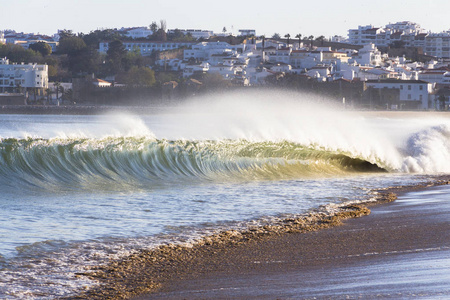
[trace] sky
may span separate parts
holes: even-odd
[[[154,21],[158,23],[165,19],[168,29],[196,29],[211,30],[219,34],[225,26],[227,31],[238,35],[238,29],[254,29],[258,35],[272,36],[275,32],[283,36],[288,33],[293,37],[299,33],[305,36],[321,36],[330,37],[336,35],[347,36],[348,29],[354,29],[361,25],[372,25],[379,27],[400,21],[410,21],[418,23],[422,28],[434,32],[450,31],[450,0],[384,0],[372,1],[354,0],[338,1],[332,0],[310,1],[300,0],[254,1],[231,0],[223,1],[197,0],[0,0],[0,30],[12,29],[18,32],[38,33],[52,35],[59,29],[64,29],[86,33],[97,29],[148,26]]]

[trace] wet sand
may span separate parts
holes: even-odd
[[[311,299],[347,298],[352,299],[390,298],[395,299],[419,297],[430,299],[450,299],[450,185],[444,185],[407,193],[402,195],[394,202],[371,207],[371,215],[360,218],[345,220],[343,225],[313,232],[288,234],[283,234],[263,241],[236,245],[215,251],[191,263],[188,270],[174,274],[163,281],[159,291],[135,299]]]

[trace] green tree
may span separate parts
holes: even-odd
[[[94,47],[98,50],[100,42],[124,39],[124,38],[120,33],[113,29],[106,29],[104,30],[98,30],[92,31],[88,34],[81,34],[80,38],[81,37],[88,47],[90,46]]]
[[[152,86],[156,83],[154,71],[147,67],[142,67],[132,66],[129,70],[120,76],[119,79],[129,86]]]
[[[34,51],[30,49],[24,49],[22,46],[14,44],[6,44],[4,45],[0,44],[0,57],[7,57],[11,62],[20,63],[24,62],[25,63],[37,63],[41,61],[42,57],[39,53]]]
[[[112,75],[116,74],[124,70],[124,60],[127,53],[127,51],[123,45],[122,41],[116,40],[111,42],[110,41],[107,52],[106,61],[109,73]]]
[[[150,30],[154,33],[157,31],[158,31],[159,28],[156,22],[153,21],[150,26]]]
[[[33,50],[34,51],[39,52],[42,56],[46,56],[51,54],[52,53],[52,49],[51,46],[44,42],[39,42],[29,45],[29,49]]]
[[[301,43],[302,33],[301,35],[300,33],[296,35],[295,38],[298,38],[299,45],[299,49],[301,47]]]
[[[172,33],[168,34],[167,33],[167,38],[169,41],[180,42],[186,42],[193,41],[195,40],[189,32],[186,36],[181,30],[177,29],[175,29]]]
[[[272,39],[278,40],[282,38],[281,37],[279,33],[275,33],[272,35]]]
[[[71,37],[75,37],[75,35],[72,30],[62,29],[64,30],[59,30],[58,33],[60,40],[63,39]]]
[[[57,101],[59,98],[59,92],[61,87],[62,87],[60,82],[54,82],[53,84],[55,88],[56,96]]]
[[[312,48],[313,47],[313,43],[314,37],[315,36],[311,35],[307,38],[310,40],[310,47]]]
[[[315,39],[316,41],[320,42],[320,45],[323,46],[325,38],[322,34],[321,36],[320,36]]]
[[[290,42],[290,37],[291,37],[289,33],[284,36],[287,40],[287,45],[289,48]]]
[[[68,37],[60,39],[58,48],[57,49],[58,54],[67,54],[72,55],[70,54],[75,54],[86,48],[87,46],[83,39],[79,37],[73,36],[69,37]]]

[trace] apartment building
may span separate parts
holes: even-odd
[[[386,25],[384,28],[377,28],[371,25],[363,26],[358,26],[358,29],[351,29],[348,31],[349,43],[356,45],[365,45],[371,43],[379,47],[386,47],[395,42],[401,42],[407,47],[415,47],[422,48],[425,54],[441,58],[450,58],[450,30],[445,32],[437,33],[426,32],[419,24],[407,21]]]
[[[155,51],[163,51],[179,49],[179,48],[192,46],[195,43],[189,42],[162,42],[154,41],[150,42],[144,41],[146,42],[134,41],[123,42],[123,45],[127,51],[134,51],[136,48],[140,52],[142,56],[147,56],[151,55]],[[107,53],[109,46],[109,41],[104,41],[99,44],[99,53]]]
[[[0,61],[0,91],[4,93],[5,92],[15,92],[22,88],[29,88],[48,89],[48,65],[26,64],[10,64],[8,58],[2,58]]]
[[[441,58],[450,58],[450,30],[445,32],[439,33],[432,33],[428,34],[425,38],[424,52],[429,55]]]

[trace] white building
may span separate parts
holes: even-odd
[[[153,33],[154,32],[147,27],[136,27],[134,28],[126,28],[128,29],[123,28],[119,31],[121,31],[125,32],[125,36],[130,37],[134,39],[141,38],[145,38],[152,35]]]
[[[187,42],[156,42],[158,41],[146,42],[128,41],[123,43],[123,45],[127,51],[134,51],[136,48],[140,52],[142,56],[147,56],[151,55],[153,51],[162,51],[178,49],[182,47],[190,47],[195,43]],[[109,42],[100,42],[99,47],[99,53],[107,53],[109,46]]]
[[[332,42],[342,43],[346,43],[348,42],[348,38],[346,37],[335,35],[330,38],[331,43]]]
[[[350,44],[359,45],[365,45],[371,43],[376,44],[377,36],[377,34],[382,34],[380,33],[385,32],[380,28],[375,28],[375,27],[371,25],[366,25],[368,26],[358,26],[358,29],[350,29],[348,34],[349,42]]]
[[[240,29],[239,31],[239,35],[242,36],[256,36],[256,30],[252,29]]]
[[[48,89],[48,65],[26,64],[10,64],[8,59],[2,58],[0,61],[0,90],[3,92],[12,92],[20,88],[33,88]]]
[[[382,58],[381,53],[376,47],[374,44],[368,44],[358,51],[358,54],[353,56],[354,60],[361,65],[376,66],[380,66],[382,62]]]
[[[348,33],[349,43],[356,45],[364,45],[370,43],[372,43],[379,47],[386,47],[395,42],[402,42],[407,47],[413,47],[422,48],[425,54],[441,58],[450,58],[450,30],[439,33],[435,33],[427,32],[416,23],[407,21],[386,25],[384,28],[376,28],[371,25],[365,26],[359,26],[358,29],[350,29]]]
[[[213,31],[204,30],[188,29],[187,30],[183,29],[171,29],[166,33],[171,34],[175,32],[175,30],[179,30],[180,31],[185,35],[186,35],[190,34],[193,38],[197,39],[197,40],[201,38],[205,39],[209,39],[210,37],[214,35]]]
[[[423,70],[418,74],[418,78],[421,80],[432,83],[438,84],[442,84],[445,77],[443,76],[449,72],[449,68],[440,68],[438,69],[429,69]]]
[[[427,82],[419,80],[370,80],[366,82],[366,86],[371,87],[377,89],[398,89],[400,93],[399,94],[399,100],[400,102],[419,109],[427,109],[432,107],[431,99],[431,95],[433,91],[433,85]]]
[[[0,31],[0,44],[5,44],[6,42],[4,35],[4,32],[2,31]]]
[[[450,58],[450,30],[445,32],[439,33],[432,33],[428,34],[425,38],[425,45],[424,50],[425,54],[441,58]]]
[[[217,59],[217,55],[225,54],[228,56],[235,56],[246,51],[247,45],[243,44],[237,45],[230,45],[229,43],[216,41],[218,42],[203,42],[192,45],[191,49],[186,49],[184,52],[184,59],[187,60],[193,59],[203,61],[207,61],[214,64],[219,62],[210,62],[209,60],[213,59]]]

